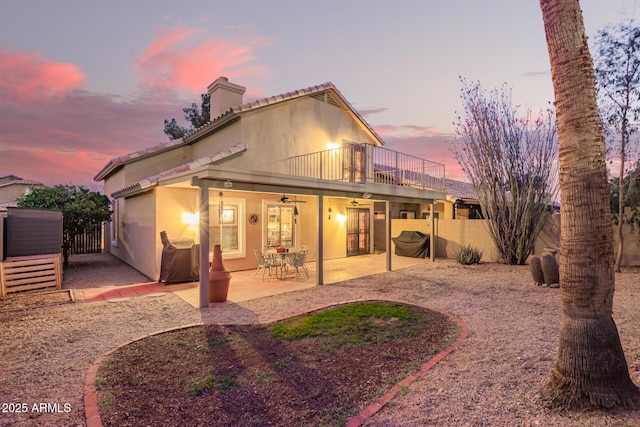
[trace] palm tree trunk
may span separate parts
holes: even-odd
[[[556,102],[559,145],[561,203],[560,288],[563,310],[557,359],[549,381],[543,391],[543,397],[551,406],[569,408],[629,406],[638,401],[640,392],[630,379],[627,364],[612,314],[614,286],[614,269],[613,232],[611,227],[604,139],[596,101],[594,72],[578,0],[540,0],[550,60]]]

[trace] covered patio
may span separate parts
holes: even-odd
[[[229,288],[227,303],[234,303],[280,294],[316,286],[316,262],[310,262],[306,264],[309,271],[309,279],[304,273],[296,280],[291,270],[284,280],[277,279],[274,273],[271,277],[266,273],[263,281],[260,272],[254,277],[255,270],[236,271],[231,273],[232,277]],[[324,261],[324,285],[317,286],[324,286],[350,279],[381,273],[387,271],[385,254],[370,254],[355,257],[341,258]],[[186,284],[170,285],[166,288],[196,308],[200,306],[199,284],[195,282]],[[427,258],[414,258],[392,255],[394,270],[416,265],[421,265],[432,262]],[[211,307],[226,303],[211,303]]]

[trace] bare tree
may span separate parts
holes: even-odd
[[[610,128],[605,134],[618,135],[620,144],[618,152],[620,157],[619,174],[617,196],[617,227],[618,243],[615,260],[615,271],[619,272],[624,248],[623,225],[638,218],[625,218],[624,208],[628,200],[625,196],[625,177],[630,171],[637,172],[637,167],[630,168],[628,153],[632,135],[637,132],[637,122],[640,115],[640,28],[622,24],[614,27],[608,27],[598,32],[595,39],[595,67],[596,87],[603,123]]]
[[[631,380],[615,322],[612,317],[614,286],[613,250],[604,138],[596,99],[594,71],[578,0],[540,0],[549,55],[556,102],[559,144],[561,207],[560,289],[563,310],[560,331],[560,342],[555,364],[549,381],[543,391],[543,397],[551,406],[569,408],[630,406],[638,402],[640,392]]]
[[[505,263],[523,265],[533,249],[536,239],[552,211],[548,205],[557,194],[557,139],[554,115],[552,109],[542,113],[533,121],[530,109],[520,116],[517,107],[512,106],[511,93],[506,87],[486,93],[478,82],[471,84],[462,79],[461,96],[465,115],[458,117],[456,124],[457,139],[453,147],[454,155],[476,191],[492,238]]]

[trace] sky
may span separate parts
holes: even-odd
[[[184,1],[149,0],[96,2],[81,0],[23,0],[4,3],[0,23],[0,176],[13,175],[51,185],[70,184],[100,187],[92,179],[111,159],[169,140],[163,132],[163,120],[175,118],[184,126],[182,109],[200,100],[200,95],[220,75],[247,88],[245,102],[331,81],[387,143],[385,147],[445,164],[447,177],[465,180],[449,148],[455,137],[454,121],[462,108],[460,101],[461,77],[490,89],[506,84],[512,88],[513,103],[538,111],[554,99],[541,11],[537,0],[459,0],[454,2],[402,0],[336,0],[312,1],[286,0]],[[587,33],[591,37],[605,26],[637,18],[638,0],[582,0],[581,5]]]

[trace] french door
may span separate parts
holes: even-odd
[[[352,182],[364,182],[365,160],[365,149],[364,145],[348,144],[344,152],[345,154],[343,167],[344,171],[343,176],[345,181]]]
[[[347,256],[351,256],[367,254],[369,253],[370,243],[370,213],[369,209],[363,208],[347,208]]]

